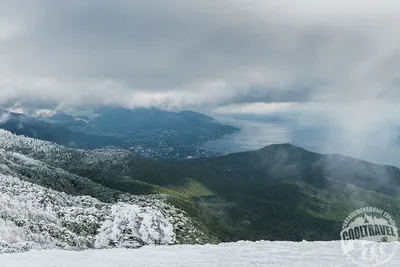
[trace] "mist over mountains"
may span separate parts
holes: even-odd
[[[392,0],[278,0],[125,1],[78,0],[60,1],[36,0],[0,0],[0,264],[18,259],[15,265],[40,265],[48,254],[47,265],[60,266],[65,258],[82,260],[77,266],[84,265],[102,251],[68,252],[79,250],[110,250],[87,265],[91,267],[129,265],[149,256],[149,266],[158,265],[158,256],[169,266],[208,266],[210,258],[214,265],[310,266],[341,265],[335,246],[339,245],[347,262],[370,265],[389,262],[391,252],[384,250],[400,246],[395,222],[400,223],[400,24],[400,2]],[[137,260],[129,261],[129,252],[120,250],[139,249],[132,254]],[[1,253],[28,252],[27,257],[19,253],[15,258]],[[331,241],[326,244],[299,241]],[[171,249],[155,247],[179,245]],[[350,238],[349,242],[331,242]],[[383,218],[373,217],[374,210]],[[38,261],[30,261],[31,256],[37,256]]]
[[[269,145],[259,149],[229,154],[205,152],[200,149],[205,142],[238,133],[239,129],[219,122],[203,114],[190,111],[173,112],[153,108],[129,109],[110,107],[100,107],[84,114],[74,114],[46,109],[23,110],[30,115],[0,110],[0,135],[0,167],[3,192],[14,202],[7,202],[8,208],[2,218],[7,231],[1,235],[3,251],[22,251],[39,248],[84,249],[90,248],[135,247],[151,244],[214,243],[244,240],[338,240],[343,219],[355,209],[366,206],[374,206],[387,211],[397,219],[400,209],[400,169],[336,154],[320,154],[286,143]],[[29,213],[25,207],[19,207],[17,202],[31,202],[30,198],[39,199],[32,207],[40,216]],[[21,210],[21,214],[12,212],[13,208]],[[19,237],[13,240],[10,231]],[[22,192],[28,192],[28,197],[24,197]],[[37,229],[31,225],[40,225]]]

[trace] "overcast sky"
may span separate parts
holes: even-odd
[[[0,0],[0,102],[12,99],[51,101],[64,104],[116,104],[126,106],[190,107],[195,106],[228,106],[251,102],[335,102],[367,100],[392,101],[400,100],[400,2],[396,0],[274,0],[162,0],[158,1],[112,0],[23,0]]]

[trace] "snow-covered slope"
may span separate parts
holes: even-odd
[[[90,179],[72,174],[62,169],[47,164],[38,160],[33,159],[28,156],[21,154],[17,152],[9,151],[0,148],[0,174],[8,175],[13,177],[17,177],[22,180],[69,194],[76,195],[91,195],[104,201],[117,200],[121,192],[107,188],[91,181]],[[50,155],[47,152],[46,155]]]
[[[87,170],[95,170],[100,167],[103,169],[111,169],[118,165],[120,168],[124,168],[131,157],[133,156],[131,152],[121,149],[98,149],[94,150],[72,149],[50,142],[13,134],[8,131],[0,129],[0,150],[2,149],[9,152],[15,152],[47,164],[49,166],[53,166],[60,167],[70,172],[84,169]]]
[[[113,248],[118,247],[129,248],[152,244],[166,245],[184,242],[195,243],[203,243],[203,233],[195,222],[184,212],[168,204],[166,195],[136,196],[125,193],[102,186],[86,178],[72,174],[62,169],[47,164],[31,157],[53,159],[62,161],[80,159],[90,164],[106,164],[111,161],[121,159],[128,152],[103,150],[88,152],[77,150],[69,150],[64,147],[34,139],[14,135],[6,131],[0,130],[0,252],[15,252],[33,249],[59,249],[78,250],[92,248]]]
[[[149,244],[158,244],[162,245],[175,244],[177,240],[177,229],[186,228],[186,232],[196,234],[196,230],[182,211],[178,210],[164,202],[165,196],[151,196],[141,197],[128,195],[118,203],[108,204],[87,196],[72,196],[36,185],[11,176],[0,175],[0,252],[14,252],[32,249],[46,249],[59,248],[73,250],[92,248],[137,247]]]
[[[72,157],[80,159],[80,158],[84,158],[87,164],[91,164],[96,163],[100,160],[104,162],[109,161],[123,161],[123,159],[132,154],[129,151],[121,149],[106,149],[90,150],[72,149],[50,142],[32,138],[23,136],[15,135],[8,131],[0,129],[0,149],[16,152],[26,155],[35,159],[48,160],[52,161],[56,165],[59,161],[64,162],[71,159]]]
[[[341,250],[340,242],[303,242],[299,243],[289,242],[271,242],[262,241],[258,242],[241,242],[216,245],[195,246],[189,245],[162,247],[149,246],[134,250],[104,250],[76,252],[60,251],[44,251],[40,252],[34,251],[22,254],[0,255],[0,266],[25,267],[68,267],[72,266],[79,267],[125,267],[129,266],[166,267],[201,267],[206,266],[225,267],[239,266],[243,267],[254,266],[279,267],[329,267],[372,266],[370,265],[358,265],[347,261]],[[398,252],[390,261],[390,265],[382,266],[400,266],[400,256]],[[397,243],[392,246],[399,246]]]

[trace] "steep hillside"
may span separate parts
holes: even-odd
[[[137,196],[100,185],[84,177],[72,174],[60,168],[49,165],[43,162],[17,152],[25,144],[25,153],[30,149],[40,155],[56,155],[57,151],[68,150],[60,146],[42,141],[13,135],[6,131],[2,131],[0,141],[2,148],[0,148],[0,252],[13,252],[34,249],[46,249],[57,248],[77,250],[91,248],[137,247],[149,244],[171,244],[217,242],[216,238],[209,234],[206,227],[183,211],[169,204],[171,197],[167,195]],[[85,157],[88,163],[96,160],[93,158]]]
[[[166,194],[173,196],[166,201],[185,211],[193,218],[205,225],[211,233],[222,241],[253,240],[265,239],[274,240],[327,240],[338,239],[342,223],[346,216],[358,207],[375,206],[387,211],[399,220],[400,208],[399,190],[400,170],[394,167],[378,165],[338,155],[321,155],[287,144],[269,146],[259,150],[216,157],[191,160],[159,161],[138,157],[124,150],[97,150],[91,151],[68,149],[64,147],[28,138],[18,137],[6,132],[0,132],[0,148],[21,153],[89,180],[110,190],[136,194]]]

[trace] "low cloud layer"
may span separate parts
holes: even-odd
[[[150,106],[173,107],[216,106],[255,102],[303,102],[373,100],[399,100],[400,62],[400,7],[399,1],[351,0],[319,1],[313,0],[291,1],[248,0],[193,1],[173,0],[163,1],[89,0],[85,1],[15,0],[0,0],[0,102],[16,99],[49,101],[63,105],[80,104],[116,104],[126,106]]]

